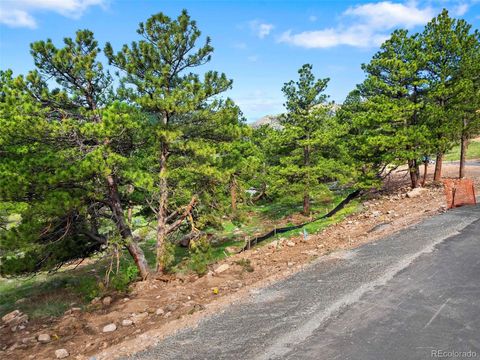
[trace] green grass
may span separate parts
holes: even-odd
[[[123,254],[120,260],[120,267],[117,274],[114,261],[112,272],[109,277],[108,287],[105,286],[105,273],[110,264],[111,258],[98,259],[90,264],[74,269],[62,270],[52,274],[42,273],[28,277],[19,277],[8,279],[0,278],[0,316],[13,310],[18,309],[27,314],[31,319],[54,317],[60,316],[68,309],[74,306],[79,307],[86,307],[93,298],[105,295],[106,293],[113,292],[127,293],[129,284],[137,277],[138,271],[132,260],[127,254]],[[152,253],[148,251],[146,255]]]
[[[347,216],[356,212],[359,211],[360,205],[359,201],[357,200],[351,202],[341,210],[333,216],[329,218],[323,219],[318,220],[310,223],[301,228],[292,230],[284,233],[278,234],[270,240],[272,241],[276,239],[283,238],[289,238],[299,236],[303,236],[305,228],[308,235],[318,234],[325,228],[342,220]]]
[[[480,142],[478,141],[471,141],[469,144],[467,151],[466,158],[469,159],[480,159]],[[445,156],[445,160],[448,161],[458,161],[460,158],[460,146],[456,146],[450,150]]]

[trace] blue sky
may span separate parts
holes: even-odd
[[[281,88],[284,82],[297,77],[296,71],[303,63],[312,63],[317,76],[331,78],[327,91],[333,101],[341,102],[352,88],[364,78],[360,67],[361,63],[367,62],[378,49],[379,44],[396,28],[407,28],[416,32],[445,6],[453,16],[464,18],[477,29],[480,23],[480,0],[406,1],[314,1],[300,0],[254,1],[248,0],[184,1],[152,0],[146,1],[108,0],[0,0],[0,66],[2,70],[10,68],[17,74],[25,73],[33,67],[29,51],[29,43],[50,38],[60,47],[63,37],[72,36],[77,29],[87,28],[93,31],[102,47],[106,41],[110,41],[115,49],[138,38],[135,31],[139,22],[147,19],[150,14],[161,12],[175,18],[184,7],[196,21],[203,34],[211,37],[215,51],[212,61],[201,70],[213,69],[224,72],[234,80],[233,89],[227,94],[239,104],[247,119],[251,121],[268,114],[275,114],[282,111],[283,98]]]

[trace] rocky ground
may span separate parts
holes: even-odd
[[[41,322],[28,320],[22,313],[17,312],[3,316],[0,328],[0,358],[17,359],[53,359],[57,358],[88,359],[93,356],[97,359],[110,359],[133,353],[150,345],[160,338],[181,328],[194,325],[204,316],[220,311],[228,305],[243,298],[256,289],[298,271],[319,256],[341,256],[339,250],[352,248],[387,235],[419,222],[429,216],[446,210],[443,187],[429,183],[425,189],[409,193],[407,173],[400,171],[387,181],[383,190],[373,194],[363,203],[361,211],[326,229],[319,234],[277,240],[230,257],[212,267],[208,274],[200,278],[196,275],[154,278],[147,281],[134,284],[128,297],[114,296],[94,300],[86,312],[72,306],[61,318]],[[480,166],[468,166],[467,175],[475,179],[476,191],[480,194]],[[445,164],[444,175],[454,177],[457,172],[457,166]]]

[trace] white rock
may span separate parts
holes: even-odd
[[[47,343],[51,341],[51,338],[49,334],[39,334],[37,338],[38,342],[43,343]]]
[[[103,327],[103,331],[104,333],[108,332],[112,332],[116,330],[117,328],[116,324],[112,323],[110,324],[109,324]]]
[[[406,196],[409,198],[415,198],[419,196],[427,190],[426,188],[414,188],[414,189],[408,192],[407,192]]]
[[[122,321],[122,326],[129,326],[133,324],[133,321],[129,319],[125,319],[123,320]]]
[[[108,306],[111,304],[112,298],[110,296],[106,296],[108,297],[103,298],[102,302],[104,306]]]
[[[296,244],[292,241],[287,241],[286,244],[288,247],[294,247],[295,245]]]
[[[217,267],[214,271],[218,274],[223,272],[229,269],[230,267],[230,265],[226,264],[221,264],[221,265]]]
[[[381,211],[375,210],[377,211],[372,211],[371,216],[373,217],[377,217],[381,215]]]
[[[61,359],[65,358],[69,356],[69,352],[65,349],[58,349],[56,350],[55,351],[55,355],[57,359]]]

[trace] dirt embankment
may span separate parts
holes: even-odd
[[[320,256],[337,256],[337,250],[353,248],[395,232],[419,222],[425,218],[446,210],[442,187],[430,185],[415,196],[408,197],[408,179],[405,172],[399,172],[387,181],[383,190],[372,195],[363,203],[361,211],[326,229],[318,234],[279,240],[230,257],[215,265],[207,275],[199,278],[195,275],[159,278],[135,284],[129,297],[121,296],[98,300],[90,306],[90,311],[71,310],[62,318],[48,322],[32,322],[13,332],[6,326],[0,327],[0,358],[17,359],[56,359],[55,350],[64,349],[69,353],[68,359],[87,359],[94,355],[99,359],[110,359],[135,352],[155,343],[159,339],[183,327],[193,325],[205,316],[219,311],[232,302],[240,300],[256,289],[298,271]],[[468,176],[475,179],[477,195],[480,189],[480,166],[467,167]],[[446,164],[444,176],[456,176],[457,166]],[[44,342],[38,340],[40,334],[48,334],[50,339]]]

